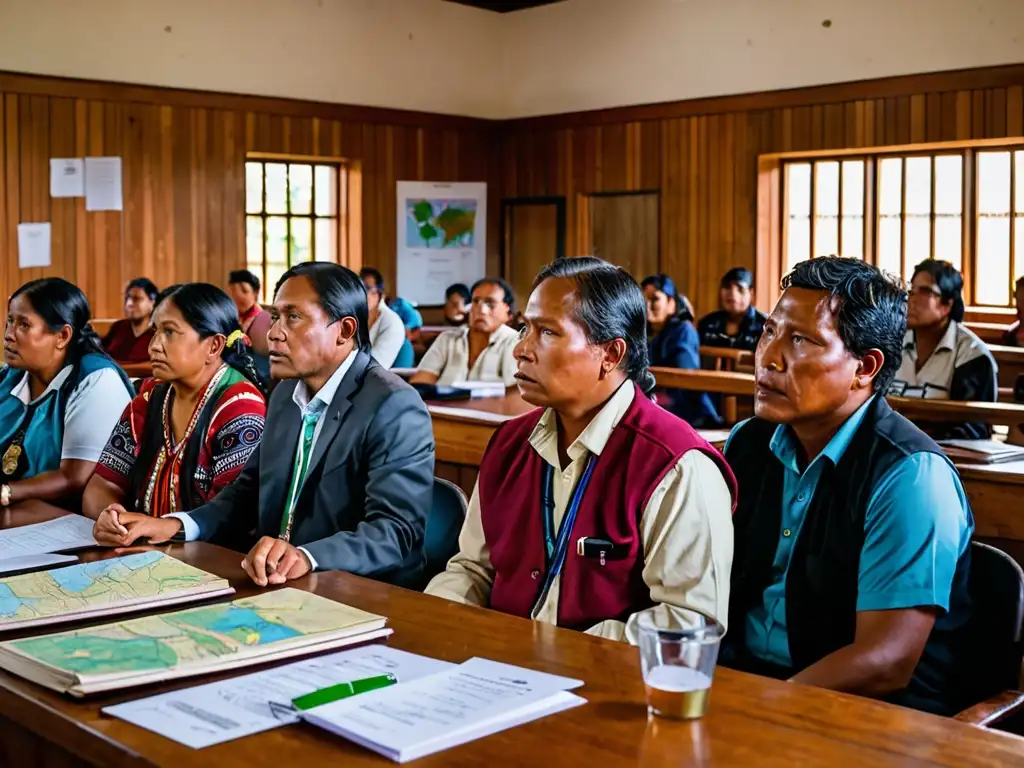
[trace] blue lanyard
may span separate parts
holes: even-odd
[[[597,457],[591,455],[573,492],[556,538],[554,534],[554,509],[553,482],[554,468],[544,461],[541,495],[545,545],[546,573],[545,579],[531,612],[532,618],[544,602],[552,584],[559,574],[567,555],[569,542],[579,507],[595,466]]]

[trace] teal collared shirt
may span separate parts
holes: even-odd
[[[872,490],[865,516],[865,538],[860,560],[857,611],[869,611],[934,606],[946,612],[957,562],[969,546],[974,522],[959,475],[944,457],[931,453],[915,453],[897,462]],[[791,668],[786,617],[785,582],[796,541],[826,462],[838,463],[867,414],[873,397],[845,422],[822,451],[801,473],[798,465],[798,442],[790,429],[780,424],[773,436],[769,448],[784,467],[781,528],[772,569],[772,584],[765,590],[762,604],[747,614],[744,624],[746,646],[753,655],[776,664]],[[743,424],[734,427],[733,436]]]

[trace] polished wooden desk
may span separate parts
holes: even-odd
[[[636,648],[482,609],[464,606],[338,572],[313,574],[292,585],[386,616],[395,633],[387,642],[394,647],[454,662],[480,656],[586,681],[580,692],[589,704],[417,761],[422,766],[628,766],[643,765],[758,766],[947,766],[951,768],[1019,764],[1024,757],[1024,739],[865,699],[721,669],[717,671],[708,715],[693,724],[647,718]],[[389,765],[385,759],[308,725],[294,725],[195,751],[99,712],[103,706],[211,680],[206,677],[75,701],[4,673],[0,673],[0,766],[63,768],[82,766],[191,766],[217,768],[273,766]],[[174,556],[229,579],[243,597],[255,590],[244,581],[237,553],[196,543],[164,548]]]
[[[998,365],[998,384],[1002,387],[1013,388],[1018,378],[1024,374],[1024,348],[994,344],[988,346]]]

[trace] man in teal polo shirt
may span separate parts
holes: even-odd
[[[931,439],[889,407],[883,396],[900,364],[908,295],[898,283],[857,259],[821,258],[799,264],[783,283],[785,291],[767,323],[756,353],[755,417],[734,428],[725,453],[738,478],[740,501],[735,515],[736,551],[731,581],[730,632],[722,655],[722,663],[752,672],[887,700],[934,712],[950,713],[961,707],[955,653],[970,611],[967,590],[972,515],[957,472]]]

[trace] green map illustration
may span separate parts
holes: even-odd
[[[0,580],[0,630],[8,623],[40,619],[115,606],[128,600],[149,599],[172,596],[176,593],[205,587],[228,586],[221,579],[158,551],[152,551],[106,560],[85,563],[53,570],[26,574]]]
[[[473,246],[478,201],[471,200],[408,199],[407,204],[407,214],[410,219],[407,228],[406,245],[411,248],[464,248]]]
[[[299,638],[346,629],[379,617],[304,591],[287,588],[254,597],[155,616],[145,617],[67,632],[7,642],[3,644],[43,664],[83,676],[140,672],[205,663],[255,647],[265,648]]]

